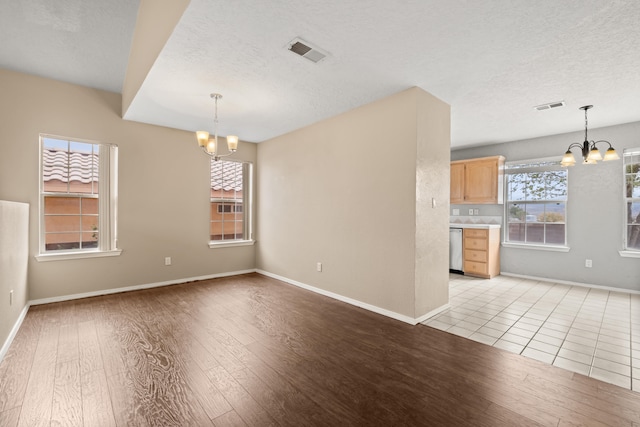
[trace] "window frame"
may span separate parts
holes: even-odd
[[[220,213],[243,213],[243,205],[242,203],[238,204],[233,204],[229,203],[224,199],[214,199],[212,198],[211,202],[212,202],[216,201],[220,203],[217,207],[217,212]],[[220,208],[227,208],[225,207],[229,207],[229,211]]]
[[[626,173],[627,166],[626,159],[635,156],[640,156],[640,147],[623,149],[622,162],[622,207],[622,250],[618,253],[623,257],[636,258],[640,258],[640,249],[636,248],[628,248],[628,234],[627,227],[628,229],[627,205],[629,202],[634,203],[640,203],[640,197],[628,197],[626,192],[627,172]]]
[[[506,247],[561,252],[568,252],[570,249],[568,242],[568,233],[569,217],[568,213],[569,195],[569,172],[567,168],[563,168],[557,158],[547,158],[512,161],[505,163],[504,174],[504,228],[502,246]],[[519,202],[509,199],[509,175],[517,173],[555,171],[561,171],[565,169],[567,173],[566,180],[566,198],[563,202],[565,207],[564,210],[564,244],[558,244],[539,242],[509,241],[509,209],[511,204]],[[523,204],[544,204],[557,202],[557,200],[543,199],[545,200],[524,200],[520,202]],[[522,165],[522,168],[513,168],[517,165]]]
[[[239,163],[243,165],[243,195],[242,199],[243,231],[244,235],[242,239],[214,240],[210,240],[211,214],[211,203],[217,200],[221,200],[225,203],[224,199],[211,197],[211,185],[209,185],[208,236],[209,236],[208,245],[211,249],[228,247],[245,246],[253,245],[255,243],[254,236],[254,224],[253,213],[254,193],[253,189],[254,183],[254,166],[252,162],[238,159],[234,159],[214,160],[212,157],[209,167],[209,180],[211,183],[211,173],[214,162],[228,162]]]
[[[41,133],[39,137],[39,235],[38,253],[35,257],[37,261],[50,261],[115,256],[120,255],[122,251],[117,248],[117,204],[118,198],[117,191],[118,149],[117,145],[103,143],[96,141]],[[75,143],[98,145],[100,149],[100,154],[98,160],[98,194],[44,192],[44,139],[53,139]],[[98,199],[98,228],[99,238],[97,247],[84,249],[78,248],[63,250],[47,250],[45,243],[45,197],[70,197],[78,196],[82,199]]]

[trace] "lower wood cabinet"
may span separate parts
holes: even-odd
[[[479,229],[465,228],[463,231],[463,268],[464,274],[478,277],[489,278],[499,275],[500,271],[500,228]]]

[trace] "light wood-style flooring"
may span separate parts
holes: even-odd
[[[602,425],[640,427],[640,394],[423,325],[412,326],[255,274],[218,279],[32,307],[0,367],[0,426],[278,426],[545,426]]]

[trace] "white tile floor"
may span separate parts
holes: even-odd
[[[547,363],[629,389],[640,392],[640,295],[501,276],[488,280],[450,274],[450,300],[451,308],[425,321],[426,325]]]

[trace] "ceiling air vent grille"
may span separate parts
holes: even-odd
[[[312,48],[298,41],[296,42],[290,46],[289,50],[301,56],[303,56],[307,53],[312,50]]]
[[[536,110],[541,111],[547,110],[560,107],[565,106],[565,102],[563,101],[557,101],[559,102],[555,102],[539,105],[534,107]]]
[[[317,63],[324,59],[328,54],[320,49],[312,46],[308,43],[298,38],[290,41],[287,47],[289,51],[294,53],[315,63]]]

